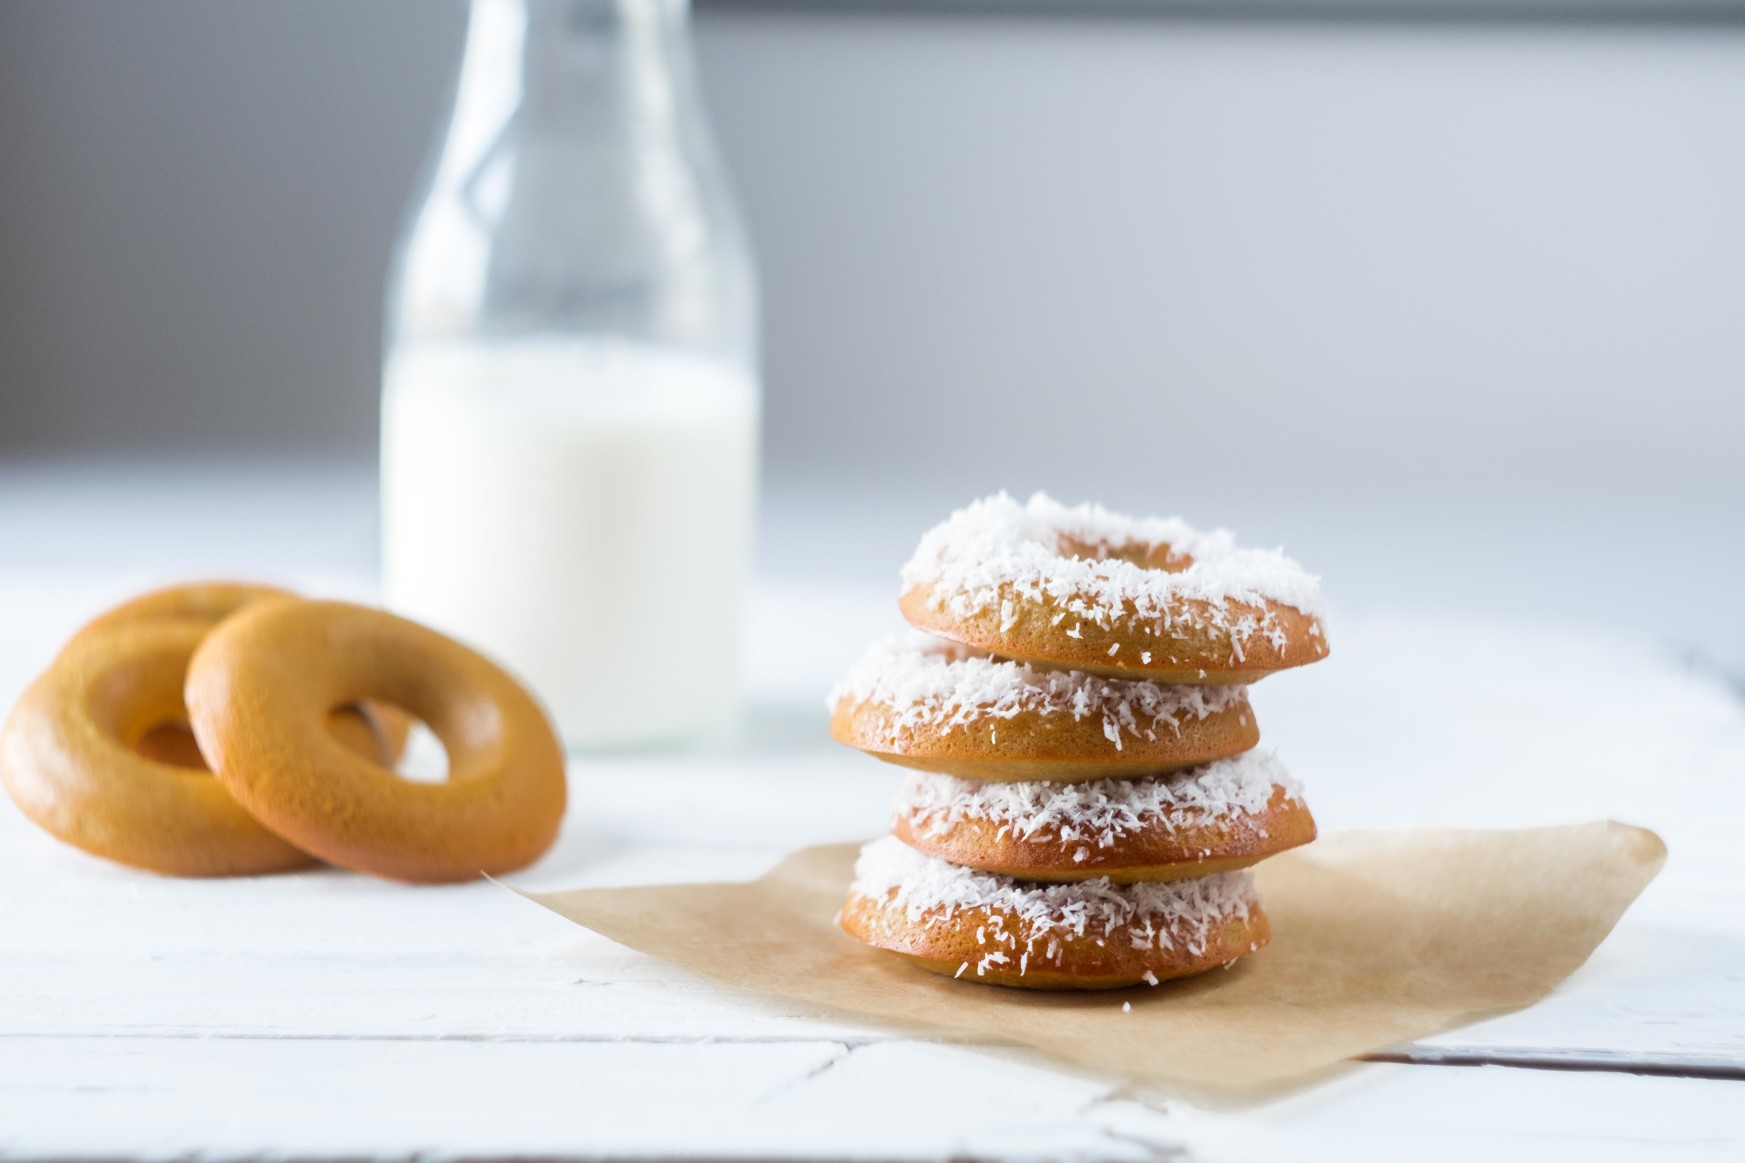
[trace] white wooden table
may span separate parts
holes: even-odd
[[[173,882],[109,866],[55,843],[0,805],[0,1157],[70,1159],[736,1157],[1271,1160],[1332,1158],[1745,1159],[1745,704],[1719,682],[1686,672],[1645,644],[1582,633],[1413,615],[1338,618],[1331,660],[1256,689],[1264,733],[1305,780],[1322,828],[1399,824],[1506,826],[1613,816],[1659,829],[1672,848],[1668,867],[1588,965],[1541,1006],[1403,1047],[1326,1085],[1252,1109],[1204,1110],[1056,1066],[1017,1050],[913,1039],[887,1030],[829,1023],[722,990],[593,936],[488,883],[419,890],[331,872],[229,882]],[[752,876],[793,846],[877,833],[897,772],[828,743],[820,693],[867,639],[895,624],[890,588],[769,584],[760,590],[754,621],[752,714],[740,739],[699,752],[575,760],[572,811],[558,849],[517,881],[533,888]],[[0,558],[0,698],[8,702],[74,623],[162,568],[67,569]],[[329,568],[322,589],[365,593],[368,579]],[[200,569],[228,559],[210,544],[188,556]]]

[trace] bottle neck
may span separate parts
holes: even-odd
[[[478,105],[482,120],[494,120],[490,112],[513,108],[523,130],[538,132],[549,129],[582,136],[677,133],[680,107],[693,98],[687,0],[473,0],[456,113],[471,114]]]
[[[756,360],[756,283],[740,224],[715,151],[693,75],[685,0],[474,0],[454,106],[426,194],[404,248],[397,305],[402,336],[542,334],[617,336],[731,358],[753,368]]]

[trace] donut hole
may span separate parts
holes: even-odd
[[[442,783],[450,776],[449,752],[440,738],[423,719],[398,704],[376,697],[339,703],[326,711],[327,732],[348,750],[399,777],[416,783]]]
[[[189,655],[186,645],[169,644],[112,660],[89,687],[87,710],[96,729],[148,760],[196,772],[210,771],[193,736],[181,694]]]
[[[397,776],[410,782],[425,783],[440,783],[448,780],[451,766],[448,750],[442,740],[423,720],[407,714],[410,723],[402,750],[392,769]]]
[[[409,727],[400,760],[389,769],[402,778],[417,783],[464,782],[475,777],[502,744],[504,726],[496,706],[470,683],[445,680],[439,661],[432,659],[423,666],[413,643],[401,643],[409,665],[354,688],[363,691],[371,706],[385,708],[389,714],[400,716]]]
[[[326,627],[319,675],[312,696],[328,707],[362,707],[382,726],[392,760],[377,766],[409,783],[456,785],[490,774],[505,744],[505,726],[488,681],[474,673],[477,666],[489,667],[472,656],[456,658],[457,645],[421,626],[385,614],[332,604],[324,610],[334,623]],[[307,603],[294,609],[303,617],[323,616],[324,603]]]
[[[1118,544],[1106,542],[1091,542],[1063,534],[1059,539],[1058,551],[1064,556],[1093,561],[1122,561],[1144,569],[1173,573],[1186,571],[1194,564],[1194,559],[1187,553],[1178,551],[1168,542],[1130,542]]]
[[[147,727],[132,743],[132,749],[142,757],[155,762],[191,771],[210,773],[210,769],[199,748],[190,726],[186,720],[167,720]]]

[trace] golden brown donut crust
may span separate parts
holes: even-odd
[[[209,773],[210,769],[184,716],[177,721],[168,721],[149,728],[134,741],[133,748],[139,755],[159,763]],[[348,707],[335,710],[328,717],[328,729],[346,746],[360,755],[386,765],[393,763],[396,752],[392,742],[369,709]]]
[[[1108,990],[1188,976],[1229,964],[1264,947],[1270,939],[1270,925],[1258,904],[1251,904],[1246,916],[1234,915],[1212,926],[1203,945],[1196,950],[1184,936],[1172,948],[1135,947],[1132,926],[1118,926],[1110,932],[1060,936],[1058,961],[1035,955],[1022,962],[995,934],[1017,927],[1013,917],[985,908],[965,909],[930,924],[910,921],[904,909],[891,906],[888,901],[858,894],[851,896],[838,922],[846,933],[863,943],[899,954],[921,968],[968,982],[1047,990]],[[1005,962],[989,963],[988,954],[1005,954]]]
[[[77,638],[23,694],[0,730],[0,778],[24,814],[51,834],[89,853],[138,868],[175,876],[255,875],[308,867],[315,859],[271,832],[246,812],[210,774],[184,762],[161,762],[139,752],[142,737],[186,717],[182,685],[190,658],[209,630],[205,621],[169,619],[115,624]]]
[[[943,730],[926,725],[902,725],[895,709],[884,703],[844,698],[837,703],[829,728],[833,739],[884,761],[920,770],[979,780],[1077,782],[1113,777],[1133,777],[1172,772],[1248,751],[1260,741],[1259,727],[1245,695],[1224,708],[1201,717],[1185,714],[1174,729],[1160,723],[1154,739],[1124,734],[1119,751],[1106,735],[1101,716],[1022,711],[1009,718],[982,718]]]
[[[198,621],[211,627],[253,602],[270,599],[285,600],[299,597],[291,591],[270,585],[226,580],[211,580],[178,584],[148,591],[114,606],[93,618],[76,631],[71,642],[128,624],[166,620]]]
[[[1039,664],[1076,669],[1106,676],[1185,684],[1247,684],[1281,670],[1314,663],[1328,655],[1327,640],[1321,618],[1272,600],[1260,605],[1230,601],[1219,612],[1199,599],[1178,599],[1168,626],[1129,615],[1104,626],[1059,607],[1050,597],[1030,598],[1012,594],[1008,605],[998,602],[969,616],[959,616],[938,600],[930,583],[906,587],[898,602],[903,615],[914,627],[980,651]],[[1267,634],[1251,634],[1238,650],[1229,638],[1212,629],[1215,617],[1236,623],[1245,618],[1272,619],[1284,640],[1277,645]]]
[[[199,648],[190,667],[186,698],[195,735],[221,781],[237,800],[276,832],[334,864],[371,874],[415,882],[454,881],[521,868],[545,852],[556,836],[567,803],[563,754],[544,711],[516,681],[484,657],[428,628],[381,611],[339,602],[256,603],[220,624]],[[426,723],[446,747],[450,775],[444,783],[413,783],[344,749],[324,727],[329,711],[372,699],[401,707]]]
[[[1061,841],[1051,835],[1045,838],[1019,838],[1009,826],[989,820],[958,819],[942,830],[917,827],[912,817],[899,811],[893,823],[892,834],[920,851],[959,865],[1029,881],[1075,882],[1104,876],[1116,883],[1181,880],[1245,868],[1277,853],[1312,842],[1316,834],[1316,825],[1306,803],[1279,786],[1262,812],[1238,813],[1167,827],[1152,827],[1120,837],[1111,846]]]

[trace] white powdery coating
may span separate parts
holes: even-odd
[[[920,773],[910,776],[893,809],[919,837],[940,836],[966,820],[999,824],[1001,834],[1026,843],[1051,843],[1070,848],[1110,848],[1129,835],[1157,829],[1170,830],[1263,811],[1280,789],[1289,800],[1301,801],[1301,787],[1272,752],[1252,751],[1177,774],[1139,779],[1107,779],[1072,784],[1034,781],[999,783]]]
[[[844,699],[889,707],[891,741],[912,730],[943,734],[984,719],[1009,720],[1022,713],[1098,718],[1113,750],[1121,751],[1125,735],[1155,742],[1161,730],[1179,734],[1182,721],[1203,719],[1241,704],[1245,696],[1243,687],[1167,685],[1149,681],[1108,678],[1071,670],[1049,670],[969,652],[964,648],[916,634],[894,635],[875,644],[838,683],[826,700],[833,711]]]
[[[1227,637],[1237,648],[1257,632],[1283,646],[1283,632],[1270,617],[1233,616],[1228,603],[1261,606],[1270,600],[1314,616],[1320,612],[1319,580],[1280,552],[1237,548],[1229,531],[1198,532],[1177,518],[1130,518],[1091,504],[1067,507],[1039,492],[1022,505],[1003,492],[959,510],[927,532],[901,574],[906,588],[931,585],[935,601],[957,617],[970,617],[991,608],[1001,610],[1003,631],[1016,621],[1013,603],[1051,601],[1055,607],[1106,629],[1116,623],[1143,622],[1165,632],[1182,618],[1194,618],[1191,625]],[[1106,548],[1165,544],[1194,562],[1180,573],[1145,568],[1128,561],[1063,556],[1062,537]],[[1185,600],[1208,603],[1210,617],[1196,618],[1179,606]]]
[[[1131,948],[1170,950],[1181,946],[1197,956],[1204,953],[1213,930],[1238,917],[1246,918],[1257,901],[1249,873],[1232,872],[1181,881],[1114,885],[1105,877],[1069,884],[1033,884],[961,867],[916,851],[892,836],[866,844],[857,861],[850,893],[902,909],[909,923],[931,927],[967,910],[986,910],[991,918],[976,936],[983,951],[977,973],[999,964],[1020,964],[1021,971],[1032,956],[1060,965],[1063,937],[1105,938],[1125,927]]]

